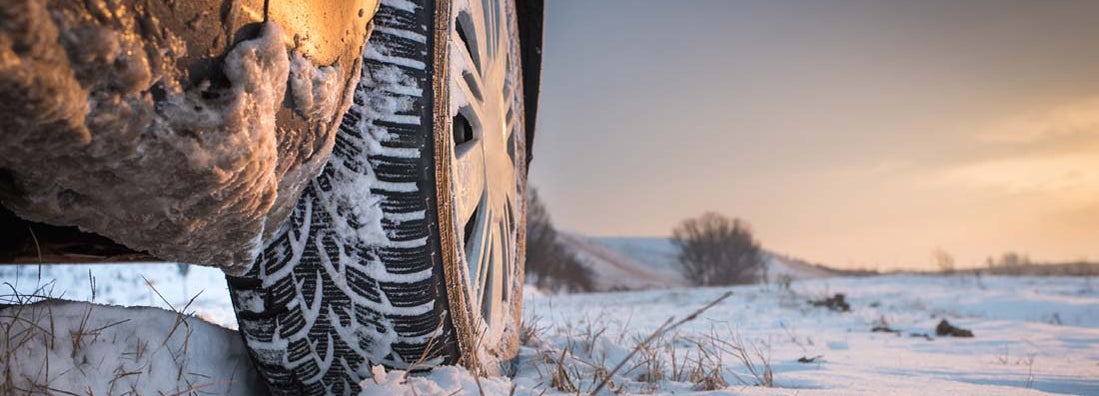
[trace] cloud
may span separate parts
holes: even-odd
[[[995,123],[977,135],[979,141],[994,143],[1023,144],[1082,135],[1094,136],[1099,137],[1099,97],[1077,101],[1049,109],[1028,112],[1008,118],[999,123]]]
[[[1037,194],[1054,193],[1054,197],[1079,201],[1083,199],[1092,200],[1099,196],[1099,97],[1092,97],[1041,110],[1035,110],[993,122],[979,132],[969,146],[969,159],[950,164],[933,172],[934,179],[956,186],[981,189],[1000,194]]]
[[[958,166],[947,170],[944,175],[950,181],[961,183],[969,187],[994,189],[1011,194],[1031,194],[1054,193],[1065,198],[1092,198],[1099,195],[1099,153],[1091,154],[1044,154],[1013,158],[1008,158],[985,161]]]

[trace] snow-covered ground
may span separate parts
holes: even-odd
[[[644,339],[672,317],[682,318],[731,290],[730,297],[680,327],[644,345],[610,379],[602,392],[680,394],[716,388],[718,394],[807,395],[892,394],[1099,394],[1099,281],[1086,278],[884,276],[860,278],[826,278],[795,281],[789,290],[752,286],[547,296],[528,291],[524,309],[526,336],[511,377],[475,378],[459,367],[440,368],[427,375],[377,371],[373,379],[364,382],[364,395],[385,394],[499,394],[571,394],[590,392]],[[188,309],[228,327],[233,327],[230,304],[218,272],[194,266],[188,273],[186,292],[175,265],[43,267],[42,283],[55,279],[52,293],[72,299],[89,297],[88,269],[96,280],[96,302],[165,305],[139,275],[143,273],[178,310],[188,294],[203,293]],[[26,295],[38,281],[36,267],[0,267],[0,279]],[[852,311],[838,312],[806,302],[843,292]],[[973,338],[939,337],[934,330],[941,319],[974,332]],[[899,332],[871,332],[875,326],[886,327]],[[221,336],[237,340],[229,331]]]
[[[552,379],[554,357],[548,364],[539,355],[559,357],[563,350],[582,392],[600,367],[612,367],[644,336],[654,331],[670,316],[681,317],[730,290],[733,296],[657,342],[655,363],[664,378],[652,384],[642,380],[647,375],[643,357],[626,366],[638,368],[616,376],[615,383],[633,392],[679,393],[696,389],[697,382],[672,371],[672,350],[677,356],[676,365],[697,366],[698,351],[726,350],[703,367],[721,367],[730,393],[771,394],[1016,394],[1051,393],[1099,394],[1099,284],[1083,278],[974,278],[893,276],[864,278],[838,278],[795,282],[789,291],[754,286],[579,295],[533,298],[525,306],[526,318],[544,330],[545,347],[524,349],[516,384],[537,389]],[[749,386],[762,381],[748,371],[730,343],[747,349],[750,362],[758,366],[771,364],[774,388]],[[806,304],[807,300],[820,298],[844,292],[852,312],[836,312]],[[937,337],[934,328],[943,319],[974,332],[974,338]],[[870,332],[882,324],[901,333]],[[814,360],[799,364],[800,357]]]

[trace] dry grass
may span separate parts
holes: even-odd
[[[13,353],[31,342],[42,342],[46,348],[53,349],[57,339],[52,312],[47,309],[48,327],[40,325],[39,310],[30,310],[31,318],[26,318],[24,313],[29,304],[49,298],[52,293],[53,282],[38,286],[31,294],[21,294],[13,284],[5,282],[4,285],[11,290],[10,294],[0,295],[0,304],[12,306],[0,315],[0,336],[4,345],[4,351],[3,362],[10,362],[14,361]],[[0,394],[33,393],[47,393],[55,391],[49,387],[50,380],[49,375],[50,362],[47,354],[40,371],[45,377],[40,381],[32,380],[28,378],[18,378],[9,364],[3,365],[2,381],[0,381]],[[18,385],[17,379],[24,380],[29,384],[26,389]]]
[[[685,353],[682,364],[677,370],[675,348],[671,348],[672,368],[673,366],[672,379],[676,381],[693,383],[695,390],[704,391],[718,390],[729,386],[725,378],[726,367],[721,353],[716,353],[714,348],[707,347],[702,344],[695,342],[696,348]],[[695,352],[694,357],[690,356],[692,351]]]
[[[747,386],[774,387],[774,371],[771,365],[769,344],[761,342],[747,342],[735,331],[728,329],[720,333],[712,327],[708,334],[690,334],[686,336],[677,333],[676,329],[686,323],[699,318],[701,314],[730,296],[726,294],[680,319],[670,318],[648,335],[628,335],[629,319],[624,323],[616,336],[601,319],[584,321],[578,326],[573,323],[564,323],[551,329],[556,332],[556,344],[542,341],[548,330],[537,326],[541,317],[523,323],[524,345],[535,349],[535,360],[530,366],[536,371],[546,387],[564,393],[579,395],[646,393],[657,392],[668,383],[689,384],[694,391],[709,391],[725,389],[734,381]],[[617,351],[615,359],[608,359],[608,351]],[[623,344],[633,344],[628,350],[616,347]]]
[[[519,335],[520,345],[530,347],[537,347],[543,341],[541,341],[548,328],[544,326],[538,326],[542,318],[536,315],[532,315],[529,320],[525,315],[521,320]]]
[[[747,372],[747,376],[737,374],[736,372],[730,371],[737,380],[746,385],[754,386],[773,387],[774,383],[773,379],[774,375],[773,369],[770,363],[770,346],[761,342],[745,343],[738,331],[728,330],[725,335],[729,338],[719,336],[716,332],[712,331],[707,338],[710,344],[720,352],[732,356],[737,359]],[[763,352],[766,347],[767,353]]]
[[[688,322],[696,319],[703,313],[731,296],[732,292],[730,291],[678,321],[674,321],[674,317],[670,318],[647,338],[638,343],[632,351],[617,365],[610,371],[605,380],[600,383],[590,394],[596,394],[605,387],[619,370],[636,354],[640,351],[647,348],[652,341],[663,336],[669,332]]]

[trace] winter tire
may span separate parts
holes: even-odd
[[[345,115],[331,157],[321,174],[307,186],[289,220],[283,225],[245,276],[228,278],[242,336],[262,376],[275,394],[354,394],[375,365],[404,369],[421,369],[440,364],[462,363],[474,371],[493,372],[516,351],[523,271],[525,217],[526,145],[516,13],[513,0],[382,0],[364,53],[362,73],[350,111]]]

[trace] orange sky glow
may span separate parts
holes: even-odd
[[[982,266],[987,257],[1013,250],[1043,261],[1099,260],[1099,2],[971,1],[693,1],[688,3],[653,1],[622,3],[565,0],[548,2],[542,105],[531,176],[559,227],[595,236],[666,236],[681,219],[711,210],[748,219],[764,247],[820,263],[847,268],[933,268],[932,252],[941,248],[955,255],[959,266]]]

